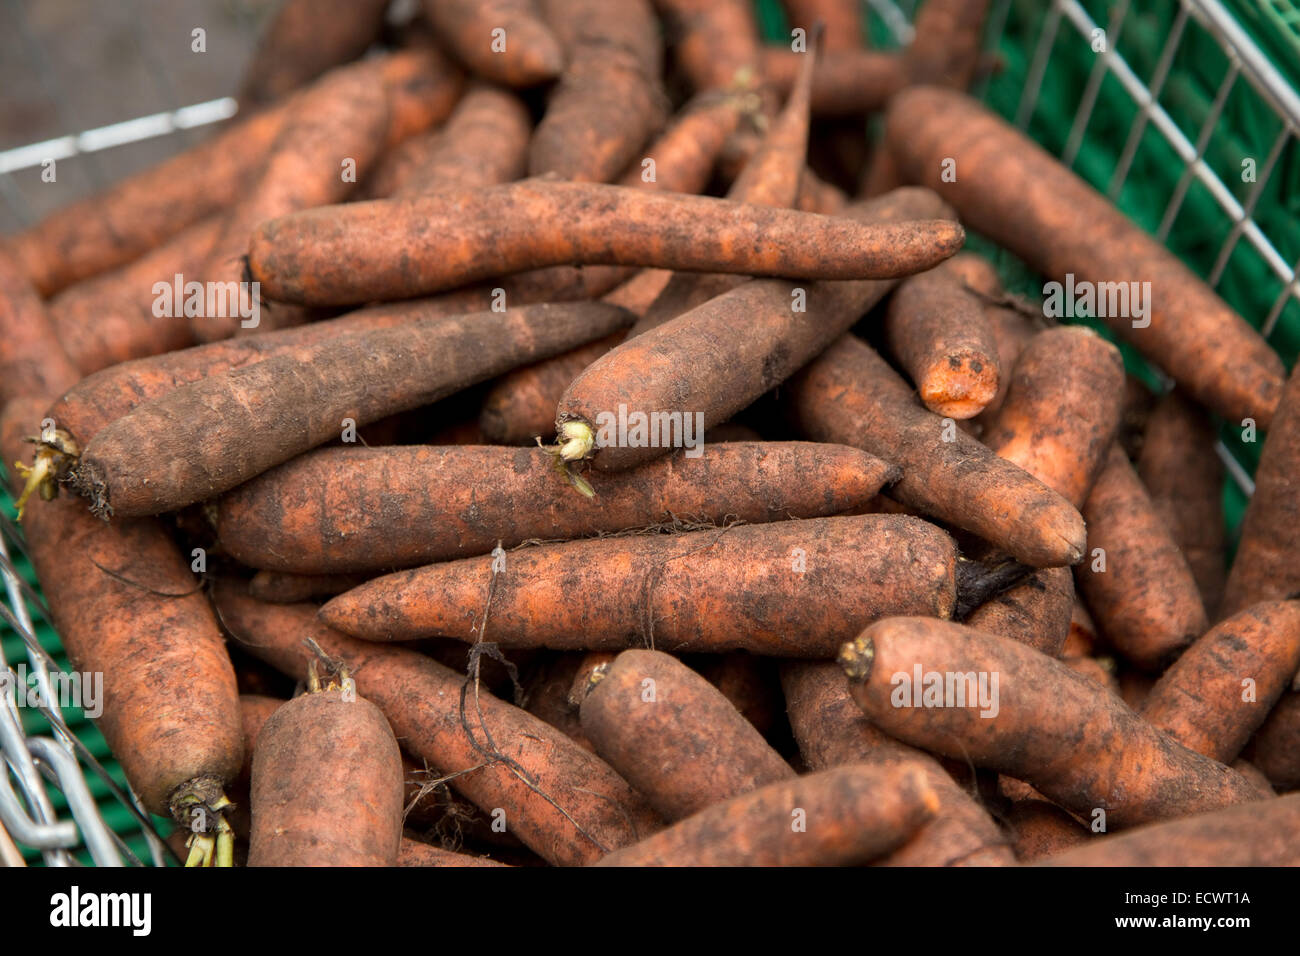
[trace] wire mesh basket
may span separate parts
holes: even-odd
[[[990,69],[973,91],[1117,203],[1128,215],[1170,247],[1263,334],[1290,365],[1300,348],[1300,188],[1300,97],[1288,76],[1300,74],[1296,41],[1300,26],[1292,5],[1273,0],[1266,16],[1251,24],[1215,0],[1110,0],[992,0],[986,39]],[[80,710],[57,706],[57,685],[67,666],[23,551],[7,496],[0,519],[0,568],[4,582],[0,671],[19,689],[39,687],[39,702],[31,693],[5,694],[0,709],[0,747],[8,769],[0,777],[0,863],[42,860],[49,864],[162,864],[172,859],[161,839],[168,825],[140,809],[102,738]],[[237,104],[221,96],[100,128],[0,152],[0,200],[23,219],[13,173],[37,165],[55,148],[67,157],[159,135],[181,149],[190,127],[230,115]],[[1237,423],[1224,422],[1218,449],[1229,475],[1224,498],[1229,524],[1235,526],[1251,491],[1258,446],[1242,442]],[[899,47],[910,41],[916,2],[866,0],[871,40],[878,47]],[[1010,288],[1041,289],[1040,281],[1015,260],[975,238],[974,243],[995,258]],[[760,0],[760,20],[769,41],[784,37],[786,26],[776,0]],[[1127,348],[1129,369],[1159,388],[1170,383]],[[257,16],[245,15],[243,41],[251,49]],[[17,18],[13,31],[23,34],[21,5],[12,2],[2,11]],[[174,89],[166,75],[153,79],[160,90]],[[1259,38],[1279,23],[1290,32]]]

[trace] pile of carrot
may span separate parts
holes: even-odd
[[[986,2],[924,2],[912,46],[898,55],[867,49],[857,2],[786,0],[791,43],[764,44],[749,0],[430,0],[396,23],[386,2],[286,2],[271,19],[239,89],[246,114],[199,146],[52,215],[0,244],[0,445],[32,563],[71,661],[106,678],[101,729],[144,807],[176,828],[170,847],[190,866],[1282,865],[1300,862],[1300,389],[1258,331],[1106,199],[964,91],[979,73]],[[1111,317],[1108,331],[1058,323],[1038,302],[1005,289],[991,260],[962,250],[969,227],[1051,280],[1151,283],[1146,322]],[[1263,439],[1255,491],[1230,563],[1215,435],[1249,418]],[[1113,338],[1124,339],[1175,384],[1155,397],[1129,371]],[[869,156],[859,130],[874,113],[884,134]]]

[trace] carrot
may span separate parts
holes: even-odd
[[[590,863],[609,850],[635,841],[658,827],[659,822],[643,801],[610,767],[540,720],[496,698],[461,675],[416,652],[355,641],[318,623],[313,606],[264,605],[249,600],[230,582],[219,582],[215,594],[217,609],[233,638],[256,656],[291,674],[306,666],[308,651],[301,641],[310,636],[330,657],[342,659],[356,679],[357,692],[379,706],[410,753],[451,775],[450,785],[489,815],[504,813],[505,826],[529,847],[556,866]]]
[[[902,844],[938,811],[938,798],[925,774],[913,766],[882,769],[859,766],[846,766],[776,782],[705,809],[639,843],[603,857],[598,866],[828,866],[861,864],[880,857]]]
[[[302,358],[284,354],[179,388],[103,428],[85,447],[72,476],[73,487],[92,500],[92,509],[103,517],[162,513],[217,495],[302,452],[337,437],[350,419],[357,426],[428,403],[513,367],[603,335],[627,322],[626,312],[593,302],[554,306],[539,306],[439,319],[341,336],[310,349]]]
[[[625,473],[593,476],[594,502],[571,493],[549,454],[539,449],[474,446],[347,447],[321,449],[298,458],[230,492],[217,505],[217,533],[224,549],[247,566],[311,574],[332,574],[403,567],[488,553],[498,544],[511,548],[531,539],[567,539],[675,521],[678,516],[711,523],[775,521],[790,517],[823,517],[863,506],[898,470],[856,449],[812,443],[728,443],[692,459],[688,450]]]
[[[1259,603],[1223,621],[1201,637],[1160,677],[1139,711],[1151,723],[1191,749],[1230,764],[1281,697],[1300,667],[1300,600]]]
[[[321,75],[331,68],[354,60],[379,38],[388,0],[286,0],[262,34],[240,85],[239,100],[245,104],[263,104],[278,99]]]
[[[559,650],[620,650],[638,644],[678,652],[744,650],[774,656],[829,656],[868,621],[901,611],[947,617],[955,601],[955,548],[946,533],[908,516],[867,515],[715,529],[668,536],[636,536],[541,545],[505,555],[504,570],[490,556],[432,565],[379,578],[331,600],[320,610],[323,621],[348,633],[376,641],[409,640],[434,634],[473,642],[490,590],[490,629],[503,647],[547,647]]]
[[[928,754],[897,741],[870,724],[852,698],[843,673],[833,661],[819,662],[791,662],[782,665],[781,675],[791,726],[805,764],[812,772],[858,763],[884,769],[917,766],[923,769],[937,797],[938,807],[934,819],[919,829],[913,837],[881,861],[886,866],[956,866],[1009,865],[1013,860],[996,825],[982,807]]]
[[[955,205],[962,221],[1023,259],[1032,269],[1056,281],[1075,289],[1096,288],[1108,299],[1106,323],[1177,381],[1195,399],[1234,423],[1251,416],[1265,430],[1281,396],[1284,374],[1281,361],[1265,340],[1166,248],[1127,219],[1112,204],[1021,133],[971,99],[954,92],[930,87],[907,89],[894,98],[889,114],[885,141],[908,181],[928,184]],[[1120,293],[1134,291],[1128,282],[1151,283],[1142,310],[1131,297],[1125,310]],[[944,161],[956,163],[956,182],[944,182]]]
[[[1294,789],[1300,787],[1300,694],[1294,690],[1284,696],[1274,707],[1249,744],[1247,754],[1252,763],[1279,789]]]
[[[1070,631],[1072,613],[1075,601],[1073,579],[1069,568],[1050,568],[1037,571],[1022,583],[1003,592],[983,604],[965,619],[965,623],[975,629],[1015,640],[1034,648],[1051,657],[1063,657],[1063,647]]]
[[[222,226],[221,216],[212,216],[191,226],[133,262],[78,283],[57,294],[49,303],[49,313],[61,343],[83,374],[90,374],[115,363],[192,346],[194,339],[184,313],[185,283],[200,275]],[[178,291],[176,276],[181,277]],[[181,305],[177,308],[177,290]]]
[[[991,0],[925,0],[916,16],[914,37],[905,54],[908,79],[910,84],[944,86],[956,90],[966,90],[971,86],[980,64],[984,26]]]
[[[984,303],[964,288],[960,271],[949,267],[949,262],[907,279],[891,294],[884,321],[885,339],[892,354],[911,377],[926,408],[938,415],[959,419],[969,419],[983,411],[996,395],[1003,372],[1000,368],[997,342],[984,316]]]
[[[24,517],[27,550],[74,672],[103,677],[102,715],[95,721],[145,808],[191,830],[193,861],[230,866],[232,842],[223,811],[228,803],[221,790],[238,776],[242,758],[238,693],[234,672],[211,610],[167,530],[155,521],[124,522],[107,527],[73,502],[62,499],[32,510]],[[25,429],[39,418],[48,398],[26,398],[9,402],[0,421],[0,448],[11,463],[20,451]]]
[[[259,601],[284,604],[299,603],[322,597],[331,597],[364,583],[366,576],[357,574],[301,574],[290,572],[261,570],[249,582],[249,595]]]
[[[704,678],[673,657],[655,650],[626,650],[604,668],[581,704],[581,727],[598,752],[668,821],[680,820],[720,802],[774,782],[794,778],[794,771],[727,699]]]
[[[171,238],[187,227],[223,209],[244,193],[261,167],[288,111],[279,105],[240,121],[195,147],[122,180],[103,192],[63,207],[11,239],[13,253],[23,271],[42,296],[49,296],[77,281],[128,262]]]
[[[1175,742],[1128,709],[1119,698],[1030,647],[957,624],[923,618],[894,617],[875,623],[842,649],[839,660],[848,675],[853,695],[868,717],[883,730],[908,743],[1027,781],[1061,807],[1091,819],[1094,810],[1103,809],[1110,829],[1217,808],[1253,799],[1255,787],[1230,769]]]
[[[1042,861],[1041,865],[1069,867],[1096,866],[1128,867],[1179,866],[1208,867],[1243,866],[1294,866],[1300,864],[1300,793],[1242,806],[1237,806],[1143,827],[1128,833],[1108,837]]]
[[[746,283],[628,342],[603,357],[571,384],[557,407],[562,459],[590,458],[599,470],[619,470],[660,455],[663,450],[645,446],[630,447],[608,427],[623,408],[645,415],[666,409],[701,414],[706,425],[719,424],[791,375],[833,341],[889,290],[892,282],[875,280],[798,285],[774,281]],[[902,217],[943,214],[943,208],[928,191],[904,190],[852,208],[852,217],[868,221],[861,229],[895,231],[913,251],[908,264],[898,261],[899,271],[923,269],[955,252],[965,237],[959,225],[951,221],[897,222]],[[826,217],[825,222],[851,222],[847,217]],[[766,210],[773,215],[786,215],[782,210]]]
[[[758,86],[761,71],[759,30],[753,5],[746,0],[655,0],[655,4],[664,19],[664,24],[676,62],[695,91]]]
[[[615,179],[667,119],[668,101],[661,87],[662,51],[657,25],[648,0],[540,0],[544,17],[563,47],[566,62],[561,77],[549,96],[544,116],[537,126],[529,151],[529,175],[553,174],[568,180],[603,183]]]
[[[771,660],[742,652],[715,655],[693,655],[684,662],[717,689],[748,722],[766,738],[778,732],[784,721],[785,707],[776,670]]]
[[[233,803],[225,815],[237,839],[244,841],[248,840],[251,824],[249,804],[253,755],[260,732],[273,713],[285,703],[284,699],[260,694],[240,693],[239,698],[243,760],[239,774],[227,791]]]
[[[63,349],[50,315],[34,288],[20,270],[16,261],[5,248],[0,247],[0,407],[19,397],[57,395],[76,384],[81,376],[75,364]]]
[[[1216,433],[1208,417],[1174,390],[1159,400],[1147,421],[1137,466],[1138,474],[1151,497],[1152,504],[1183,553],[1196,581],[1206,610],[1212,614],[1221,599],[1227,577],[1225,527],[1222,500],[1224,470],[1215,450]]]
[[[520,681],[524,692],[519,702],[529,713],[561,731],[575,743],[594,754],[599,752],[582,728],[577,705],[569,699],[580,667],[584,666],[586,654],[571,652],[540,652],[535,660],[530,662]]]
[[[783,208],[795,207],[801,186],[801,177],[805,169],[810,124],[809,99],[813,66],[817,59],[818,36],[814,33],[802,58],[803,68],[785,106],[772,123],[762,141],[729,188],[727,198],[734,201]],[[696,307],[746,281],[740,276],[684,273],[673,277],[628,334],[629,338],[638,335]]]
[[[1035,862],[1067,851],[1088,842],[1090,838],[1090,831],[1084,827],[1072,816],[1049,801],[1040,799],[1026,799],[1012,802],[1006,813],[1006,826],[1012,835],[1014,852],[1017,860],[1022,863]]]
[[[1293,371],[1288,381],[1276,421],[1266,437],[1255,474],[1255,488],[1241,524],[1239,545],[1227,581],[1218,614],[1224,617],[1262,600],[1287,598],[1300,591],[1300,512],[1300,498],[1297,494],[1297,483],[1300,479],[1300,371]]]
[[[206,283],[221,283],[232,292],[225,308],[214,300],[189,321],[194,337],[200,341],[211,341],[235,334],[250,319],[257,321],[255,307],[258,291],[237,285],[246,275],[242,258],[254,227],[262,221],[302,209],[341,201],[361,174],[379,154],[389,122],[386,96],[376,60],[335,69],[298,95],[268,155],[265,167],[248,192],[230,209],[200,273]],[[348,162],[356,164],[351,176],[346,175]]]
[[[435,44],[425,42],[388,53],[376,58],[379,75],[383,84],[388,105],[388,125],[382,144],[384,149],[391,149],[405,140],[432,127],[448,118],[460,98],[464,80],[463,75]]]
[[[479,287],[429,299],[370,307],[333,319],[245,338],[223,340],[179,351],[126,362],[94,373],[66,392],[51,408],[49,415],[81,445],[87,444],[103,427],[148,402],[158,399],[175,389],[277,356],[288,355],[309,361],[318,346],[350,333],[405,326],[491,307],[491,290]]]
[[[406,867],[487,867],[508,865],[490,859],[465,853],[455,852],[403,837],[398,852],[396,865]]]
[[[279,707],[263,728],[253,757],[249,866],[396,866],[401,831],[404,790],[401,754],[388,722],[376,706],[354,692],[345,671],[340,676],[344,686],[321,687],[313,672],[309,692]]]
[[[978,441],[954,428],[946,432],[943,420],[924,409],[904,382],[867,344],[848,335],[827,350],[789,383],[786,399],[803,434],[818,440],[851,444],[896,463],[903,469],[903,478],[889,490],[892,497],[910,507],[977,534],[1032,567],[1053,567],[1077,562],[1083,555],[1085,532],[1081,516],[1062,497],[1019,468],[992,453]]]
[[[523,103],[508,92],[481,83],[470,86],[443,127],[407,140],[379,160],[364,187],[366,198],[418,195],[444,190],[459,191],[509,182],[521,177],[525,173],[527,145],[531,131],[531,120]]]
[[[790,28],[800,28],[810,33],[818,22],[824,24],[825,50],[832,52],[861,49],[865,39],[861,5],[858,0],[781,0]]]
[[[489,277],[564,263],[609,264],[817,279],[891,278],[928,268],[956,250],[965,235],[956,223],[941,220],[873,223],[747,205],[706,197],[658,194],[602,184],[530,180],[465,193],[363,202],[307,210],[262,223],[254,232],[249,252],[251,276],[271,299],[302,304],[339,305],[425,294]]]
[[[1023,351],[1011,372],[1011,381],[1004,404],[983,440],[992,451],[1019,466],[1064,497],[1077,508],[1082,506],[1104,465],[1119,426],[1123,388],[1123,366],[1118,349],[1084,326],[1050,328],[1036,336]]]
[[[485,439],[497,444],[514,445],[528,443],[554,429],[555,405],[570,383],[599,358],[620,344],[627,336],[619,332],[542,362],[509,372],[494,384],[485,398],[479,422]]]
[[[1207,629],[1207,619],[1193,575],[1168,528],[1161,522],[1150,499],[1122,450],[1115,445],[1082,511],[1088,526],[1088,557],[1076,570],[1076,583],[1088,607],[1108,641],[1133,664],[1144,669],[1158,671]]]
[[[902,59],[897,54],[863,50],[845,51],[827,50],[819,59],[812,76],[811,111],[817,117],[848,117],[881,110],[905,82]],[[762,49],[762,74],[778,94],[785,95],[793,88],[802,57],[785,45],[768,45]]]
[[[527,87],[548,81],[558,76],[564,65],[564,55],[558,40],[534,8],[533,0],[425,0],[423,8],[439,37],[468,68],[487,79],[511,87]]]

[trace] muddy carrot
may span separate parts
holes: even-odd
[[[474,72],[494,82],[513,87],[527,87],[548,81],[558,76],[564,65],[564,55],[559,42],[551,30],[538,15],[531,0],[426,0],[423,7],[439,36],[458,59]]]
[[[288,0],[279,9],[259,41],[244,75],[239,94],[241,104],[263,104],[278,99],[334,67],[354,60],[379,38],[388,0]]]
[[[929,184],[954,205],[964,222],[1022,258],[1030,267],[1061,284],[1056,293],[1063,303],[1067,285],[1081,297],[1090,288],[1106,297],[1105,322],[1170,375],[1195,399],[1235,423],[1249,416],[1266,429],[1281,396],[1284,372],[1280,359],[1264,339],[1157,240],[1132,223],[1109,202],[1039,146],[973,100],[955,92],[929,87],[908,89],[893,99],[885,141],[908,181]],[[956,182],[944,183],[942,165],[947,158],[956,162]]]
[[[264,168],[243,197],[231,207],[200,272],[201,281],[230,290],[225,308],[207,308],[189,320],[196,341],[211,341],[232,335],[241,328],[255,330],[259,308],[281,308],[258,303],[258,293],[239,284],[246,279],[243,257],[251,234],[257,223],[299,210],[341,201],[379,153],[389,123],[386,92],[375,60],[335,69],[296,96],[283,127],[271,148]]]
[[[303,358],[281,355],[179,388],[103,428],[85,447],[73,475],[74,488],[91,499],[93,510],[105,517],[163,513],[217,495],[300,453],[339,436],[350,420],[353,428],[394,413],[422,406],[508,369],[603,335],[628,323],[627,312],[597,303],[576,303],[473,314],[341,336],[310,349]]]
[[[625,333],[619,332],[550,359],[507,373],[491,389],[485,398],[480,420],[480,424],[486,439],[499,444],[513,445],[531,443],[534,438],[547,435],[553,430],[556,404],[570,383],[599,358],[620,344],[626,337]]]
[[[587,182],[610,182],[618,176],[667,119],[669,103],[661,87],[662,51],[657,24],[648,0],[540,0],[543,16],[563,47],[566,61],[561,77],[549,95],[544,116],[536,128],[529,150],[529,175],[538,176],[552,174],[568,180]]]
[[[610,767],[540,720],[476,687],[473,681],[416,652],[355,641],[318,623],[313,605],[264,605],[243,597],[236,586],[222,582],[216,588],[216,604],[222,620],[232,637],[256,656],[291,674],[302,671],[310,653],[301,641],[310,636],[325,653],[349,666],[357,691],[378,706],[410,753],[452,776],[450,785],[489,815],[499,809],[509,830],[550,863],[567,866],[592,862],[610,850],[635,841],[659,828],[658,818]]]
[[[64,648],[76,672],[103,676],[102,715],[95,721],[144,806],[192,831],[192,863],[231,865],[232,838],[223,814],[228,802],[222,790],[237,777],[243,757],[236,678],[209,604],[167,529],[152,520],[103,525],[70,500],[56,500],[30,510],[23,519],[27,550]],[[22,440],[49,398],[10,401],[0,422],[0,446],[11,463],[23,452]]]
[[[1207,416],[1175,391],[1161,398],[1148,418],[1137,465],[1138,474],[1151,497],[1153,506],[1173,535],[1195,577],[1207,612],[1212,615],[1222,596],[1227,575],[1225,529],[1222,501],[1224,470],[1215,450],[1216,434]]]
[[[26,396],[47,397],[60,394],[75,385],[80,378],[80,372],[63,348],[49,312],[37,293],[6,249],[0,246],[0,409],[13,399]]]
[[[654,0],[664,20],[664,27],[676,62],[695,91],[741,87],[756,87],[760,81],[761,64],[759,31],[753,5],[745,0]]]
[[[837,342],[790,382],[785,393],[797,425],[807,437],[858,446],[901,466],[904,476],[889,491],[899,502],[979,535],[1033,568],[1069,565],[1083,557],[1085,538],[1083,520],[1070,503],[1023,470],[991,453],[984,445],[924,409],[906,383],[867,344],[848,335]]]
[[[1241,806],[1237,806],[1143,827],[1130,832],[1101,839],[1042,861],[1042,865],[1072,867],[1095,866],[1130,867],[1300,866],[1300,793]]]
[[[248,582],[249,595],[258,601],[283,604],[299,603],[342,593],[365,582],[367,576],[358,574],[302,574],[291,572],[261,570]]]
[[[566,263],[626,265],[810,279],[886,279],[926,269],[956,251],[965,237],[959,225],[947,220],[869,222],[746,205],[708,197],[671,195],[599,184],[530,180],[466,193],[364,202],[306,210],[260,224],[248,249],[251,275],[268,298],[299,304],[341,305],[424,294],[494,276]]]
[[[784,721],[784,703],[776,670],[771,660],[741,652],[719,655],[694,655],[683,661],[711,684],[765,737],[777,732]]]
[[[978,630],[1013,639],[1032,647],[1051,657],[1060,658],[1070,630],[1072,613],[1075,602],[1073,578],[1069,568],[1050,568],[1037,571],[1022,583],[985,602],[966,618],[965,623]]]
[[[827,51],[856,50],[862,48],[865,38],[861,4],[856,0],[783,0],[782,5],[785,10],[788,24],[792,29],[800,28],[809,33],[819,21],[824,25],[824,46]]]
[[[1250,761],[1279,789],[1288,790],[1300,787],[1300,692],[1293,691],[1282,696],[1250,743],[1247,752]]]
[[[21,268],[41,295],[48,296],[77,281],[128,262],[164,242],[187,227],[219,211],[245,193],[261,167],[288,111],[279,105],[241,121],[199,145],[117,183],[108,190],[63,207],[12,239],[12,250]]]
[[[908,516],[866,515],[697,531],[668,536],[634,536],[541,545],[508,553],[494,574],[492,556],[443,563],[381,577],[330,601],[321,609],[322,620],[344,631],[371,640],[408,640],[435,634],[472,642],[490,589],[492,638],[504,646],[583,650],[612,650],[644,645],[678,652],[744,650],[774,656],[828,656],[868,621],[908,607],[914,613],[948,617],[955,601],[955,549],[950,537],[935,527]],[[577,594],[602,595],[598,604]]]
[[[794,778],[795,772],[726,698],[705,679],[672,656],[655,650],[626,650],[600,672],[581,704],[581,728],[600,754],[668,821],[677,821],[717,803],[773,782]]]
[[[1088,529],[1088,556],[1076,570],[1076,585],[1105,637],[1131,662],[1142,669],[1158,671],[1207,629],[1207,619],[1193,575],[1170,531],[1161,521],[1145,489],[1120,447],[1113,445],[1104,468],[1082,510]]]
[[[849,677],[851,692],[870,720],[902,741],[1022,779],[1067,810],[1090,817],[1095,809],[1104,809],[1110,829],[1232,805],[1255,798],[1256,788],[1231,769],[1182,746],[1129,710],[1119,698],[1032,648],[960,625],[931,619],[898,617],[879,621],[842,649],[839,659]],[[927,706],[936,691],[953,706]]]
[[[862,50],[838,52],[827,50],[819,59],[812,76],[811,111],[817,117],[848,117],[881,110],[906,81],[902,59],[896,54]],[[801,54],[794,52],[787,46],[764,46],[762,53],[762,75],[777,93],[785,95],[793,88],[801,61]]]
[[[966,90],[971,86],[980,64],[984,26],[990,4],[989,0],[925,0],[917,14],[915,25],[915,36],[905,53],[908,82],[913,85],[930,85],[943,86],[956,90]]]
[[[261,730],[254,753],[252,769],[249,866],[396,866],[401,831],[404,791],[402,761],[398,745],[386,718],[374,704],[354,692],[344,671],[341,686],[312,683],[307,693],[279,707]]]
[[[846,766],[781,781],[716,804],[632,846],[603,857],[599,866],[824,866],[861,864],[879,858],[903,843],[938,812],[938,798],[925,773],[913,766],[880,769],[872,767]],[[792,817],[807,821],[804,828],[792,826]]]
[[[1005,813],[1005,824],[1011,836],[1016,859],[1023,864],[1048,858],[1087,843],[1091,833],[1068,813],[1049,801],[1040,799],[1014,800]]]
[[[267,720],[286,700],[260,694],[240,693],[239,700],[241,724],[243,762],[238,776],[228,789],[228,794],[234,804],[225,815],[238,840],[247,841],[251,823],[249,800],[253,755],[258,737]]]
[[[378,162],[365,187],[366,198],[418,195],[444,190],[458,191],[510,182],[524,175],[531,120],[523,103],[512,94],[485,84],[475,84],[468,89],[445,124],[435,131],[405,141]]]
[[[246,338],[228,339],[184,350],[121,363],[88,376],[62,396],[50,409],[50,415],[83,447],[104,427],[139,407],[178,388],[282,354],[309,361],[316,347],[349,333],[398,327],[491,308],[492,291],[480,286],[433,298],[371,307],[336,318]]]
[[[230,555],[250,567],[318,574],[388,569],[489,553],[499,544],[510,549],[525,541],[567,539],[673,522],[676,516],[717,524],[738,520],[749,523],[826,516],[861,507],[898,471],[890,465],[856,449],[813,443],[741,443],[712,446],[694,458],[688,449],[625,473],[590,476],[594,501],[572,493],[568,480],[543,449],[476,446],[345,447],[322,449],[300,457],[232,491],[217,504],[217,535]],[[383,499],[383,510],[371,505]]]
[[[404,867],[482,867],[503,866],[508,865],[488,858],[444,849],[403,837],[398,852],[396,865]]]
[[[1197,640],[1159,679],[1141,706],[1140,714],[1153,724],[1189,748],[1225,763],[1231,763],[1289,686],[1300,665],[1300,600],[1259,603],[1221,622]]]
[[[223,223],[220,216],[212,216],[195,224],[129,264],[75,284],[54,297],[47,306],[61,342],[82,373],[89,374],[119,362],[189,347],[195,343],[185,313],[187,307],[206,308],[207,292],[196,286],[186,291],[186,285],[200,276]]]
[[[1300,497],[1297,493],[1297,483],[1300,479],[1300,371],[1293,371],[1288,381],[1276,421],[1266,437],[1254,478],[1256,485],[1241,525],[1240,540],[1218,613],[1221,618],[1261,600],[1287,598],[1300,591]]]
[[[680,410],[701,414],[706,427],[722,422],[777,385],[830,344],[893,286],[889,281],[792,284],[788,282],[762,281],[746,283],[625,343],[596,362],[568,387],[557,409],[563,459],[590,458],[597,469],[618,471],[663,453],[658,449],[614,444],[607,426],[622,406],[645,416],[655,411]],[[959,224],[943,219],[898,223],[898,218],[944,213],[929,191],[902,190],[851,208],[851,217],[826,217],[826,222],[864,220],[863,229],[898,230],[919,254],[923,248],[934,263],[955,252],[964,237]],[[781,216],[783,210],[766,210]]]
[[[1043,331],[1030,342],[1010,371],[1011,379],[1004,405],[982,440],[994,452],[1024,469],[1078,507],[1082,506],[1102,469],[1119,426],[1123,388],[1123,366],[1118,349],[1084,326],[1064,326]]]
[[[1008,865],[1014,861],[992,817],[930,756],[895,739],[871,725],[850,695],[844,673],[834,662],[791,662],[782,665],[781,675],[791,727],[806,766],[814,772],[844,765],[860,764],[886,768],[915,764],[924,770],[939,800],[936,816],[903,845],[879,862],[885,865],[912,866],[957,866]]]
[[[935,414],[956,419],[969,419],[983,411],[996,395],[1001,376],[1010,372],[1001,370],[997,342],[984,314],[984,303],[964,287],[962,274],[947,263],[907,279],[891,294],[884,321],[885,339],[890,350],[915,383],[923,404]]]

